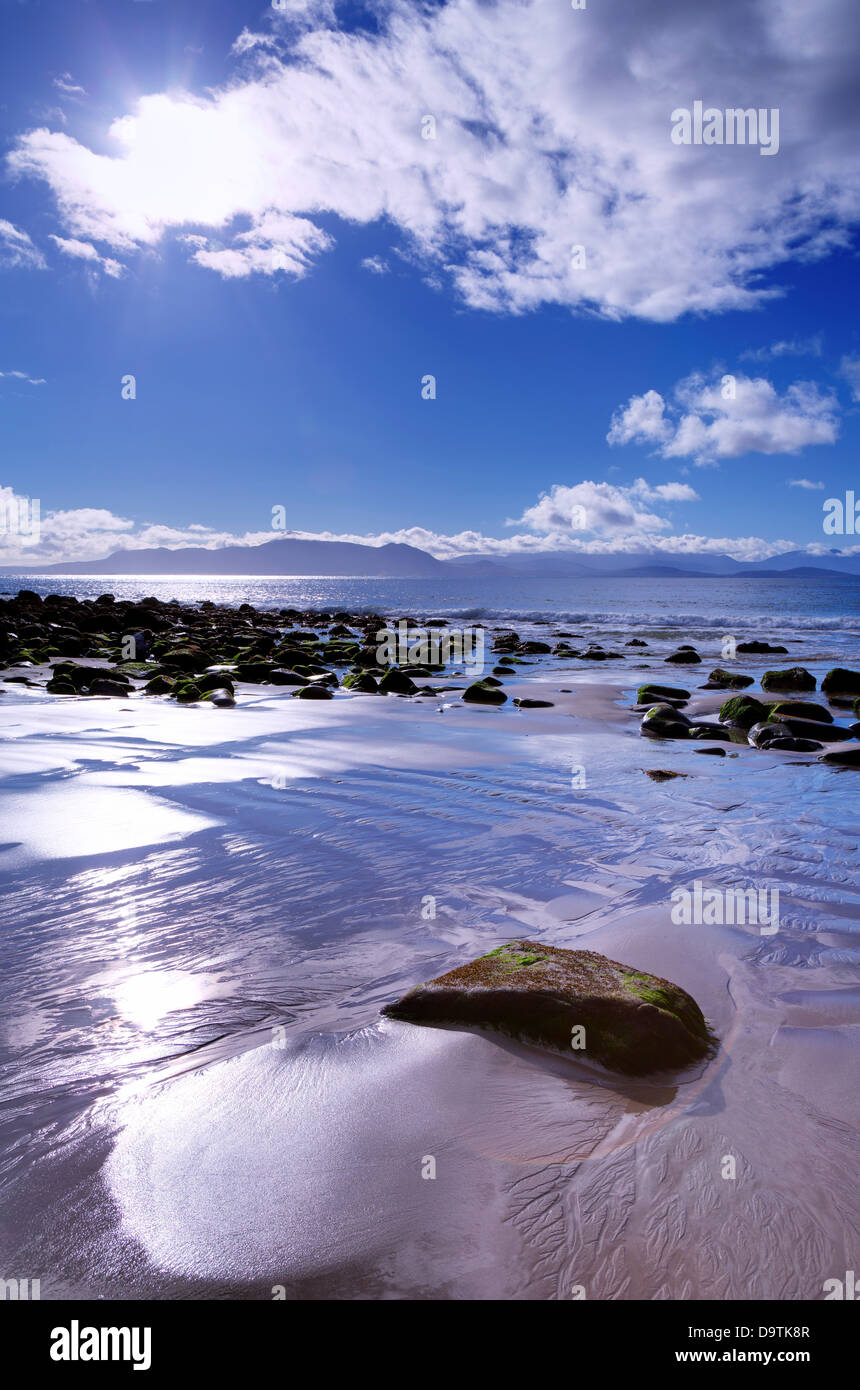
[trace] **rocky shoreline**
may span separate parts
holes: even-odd
[[[111,592],[92,599],[22,590],[0,603],[0,658],[3,684],[32,687],[57,696],[162,696],[187,706],[208,703],[224,707],[235,703],[237,684],[286,686],[291,697],[306,700],[331,700],[335,690],[361,695],[437,696],[451,692],[469,705],[502,706],[509,701],[503,683],[546,657],[588,663],[625,660],[626,652],[606,649],[596,641],[573,647],[579,635],[559,628],[547,642],[500,627],[492,629],[492,673],[461,684],[469,664],[435,655],[421,639],[430,631],[443,634],[451,628],[446,618],[393,618],[382,614],[342,610],[258,609],[247,603],[232,607],[205,600],[197,605],[148,597],[120,602]],[[684,687],[649,682],[639,686],[635,711],[642,714],[640,732],[648,738],[717,744],[696,750],[721,755],[721,744],[738,743],[772,752],[810,752],[841,766],[860,766],[860,671],[835,666],[821,680],[820,696],[842,716],[854,716],[857,722],[843,723],[823,703],[805,698],[817,690],[817,678],[802,666],[765,670],[758,681],[765,699],[748,693],[758,678],[744,671],[715,666],[699,690],[728,692],[716,719],[691,718],[683,712],[693,693]],[[413,646],[405,665],[382,656],[381,637],[396,627]],[[787,646],[761,641],[738,642],[733,658],[788,656]],[[675,667],[701,665],[702,657],[693,645],[682,644],[660,660]],[[555,701],[518,695],[511,703],[519,709],[553,708]],[[633,636],[624,643],[631,655],[650,656],[646,640]],[[441,678],[458,684],[431,684]]]
[[[640,726],[641,735],[656,739],[736,742],[767,751],[820,753],[822,760],[845,766],[860,766],[860,745],[851,746],[860,736],[860,722],[841,724],[824,704],[799,697],[816,691],[817,679],[801,666],[783,670],[765,670],[759,681],[763,692],[781,692],[777,699],[761,699],[749,694],[730,695],[720,706],[717,722],[690,718],[682,710],[692,696],[686,688],[647,683],[639,687],[637,710],[644,711]],[[860,720],[860,672],[836,666],[821,680],[821,695],[840,712],[847,710]],[[738,689],[754,685],[754,677],[717,668],[700,689]],[[825,744],[837,744],[837,748],[826,749]],[[719,749],[699,749],[719,754]]]

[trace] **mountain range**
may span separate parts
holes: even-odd
[[[198,547],[117,550],[103,559],[14,568],[15,573],[102,575],[243,575],[390,578],[514,575],[548,578],[599,576],[653,577],[762,575],[785,576],[824,572],[860,576],[860,554],[846,554],[835,549],[820,556],[797,550],[752,563],[738,561],[728,556],[695,553],[669,556],[663,551],[558,554],[463,555],[444,561],[408,544],[372,544],[279,537],[257,545],[230,545],[215,550]]]

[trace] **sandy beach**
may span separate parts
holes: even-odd
[[[164,697],[58,697],[6,684],[3,698],[3,1000],[2,1241],[4,1264],[41,1273],[43,1297],[572,1299],[811,1299],[851,1264],[859,1232],[853,1157],[857,1141],[856,770],[728,742],[726,757],[702,757],[695,746],[640,737],[635,686],[653,679],[690,685],[689,716],[714,716],[725,694],[696,690],[719,657],[716,637],[693,674],[664,665],[672,639],[597,669],[548,655],[504,682],[504,708],[467,707],[457,688],[435,698],[336,693],[327,703],[294,700],[284,688],[236,683],[236,707],[181,706]],[[487,1032],[419,1027],[379,1018],[380,1007],[413,985],[521,935],[556,945],[587,948],[674,981],[696,998],[721,1041],[716,1057],[670,1081],[616,1078]],[[767,935],[754,925],[675,925],[670,894],[696,881],[779,889],[780,929]],[[819,678],[834,662],[811,644],[791,652]],[[514,697],[546,698],[551,708],[514,709]],[[759,675],[770,658],[748,657],[737,667]],[[658,784],[645,769],[684,774]]]

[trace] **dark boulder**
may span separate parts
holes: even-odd
[[[836,668],[829,670],[821,681],[821,692],[830,696],[860,696],[860,672],[846,668]]]
[[[195,684],[201,693],[219,690],[225,690],[234,695],[234,688],[230,677],[222,671],[205,672],[205,674],[195,679]]]
[[[644,716],[640,725],[640,733],[648,737],[685,739],[689,736],[690,720],[673,706],[668,704],[659,704],[652,707]]]
[[[748,695],[732,696],[722,704],[719,714],[720,721],[733,727],[747,730],[757,723],[767,719],[769,712],[769,707],[754,697]]]
[[[385,1016],[417,1024],[490,1028],[526,1043],[551,1049],[573,1060],[587,1061],[629,1076],[683,1068],[712,1054],[717,1043],[697,1003],[682,988],[666,980],[632,968],[591,951],[574,951],[518,939],[413,989],[382,1011]]]
[[[771,670],[764,673],[761,681],[762,689],[766,691],[816,690],[816,682],[815,677],[802,667],[795,667],[784,670]]]
[[[854,767],[860,767],[860,747],[829,751],[822,754],[819,761],[832,764]]]
[[[92,696],[127,696],[130,692],[129,687],[122,682],[109,679],[99,678],[91,682],[88,689],[88,694]]]
[[[790,735],[800,738],[812,738],[824,742],[842,742],[850,740],[852,736],[849,730],[830,723],[771,712],[768,722]]]
[[[203,652],[199,647],[189,646],[180,648],[172,648],[160,654],[159,659],[163,666],[190,673],[203,671],[212,659],[210,655]]]
[[[147,695],[159,695],[168,694],[172,692],[174,685],[173,679],[160,674],[153,677],[143,688],[143,693]]]
[[[707,684],[700,688],[723,689],[744,689],[754,684],[754,678],[740,673],[730,672],[722,668],[715,668],[708,676]]]
[[[649,683],[639,687],[637,695],[639,704],[645,704],[655,700],[680,701],[687,701],[690,697],[690,692],[683,688]]]
[[[724,741],[733,741],[731,730],[728,726],[707,721],[691,721],[688,730],[688,738],[696,740],[705,740],[710,739]]]
[[[344,688],[350,689],[357,693],[378,694],[379,690],[376,679],[369,672],[353,672],[344,677],[343,684]]]
[[[506,702],[507,696],[504,691],[487,684],[483,681],[478,681],[470,685],[463,693],[462,697],[465,702],[492,705],[500,705]]]
[[[406,672],[396,666],[387,670],[379,682],[378,689],[381,694],[400,694],[405,695],[414,694],[417,688],[416,684]]]
[[[786,715],[809,719],[815,719],[821,722],[833,723],[833,715],[823,706],[812,702],[802,701],[780,701],[772,706],[771,717],[778,715]]]

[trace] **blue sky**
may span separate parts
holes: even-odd
[[[612,0],[575,12],[561,0],[368,7],[284,0],[284,6],[184,0],[0,0],[0,156],[0,423],[3,496],[40,499],[41,539],[0,534],[0,561],[98,557],[119,546],[268,540],[273,506],[286,506],[288,527],[300,534],[408,540],[443,556],[471,550],[712,549],[752,558],[796,546],[823,549],[822,502],[857,485],[860,336],[857,325],[856,15],[847,0],[703,5],[647,0],[633,8]],[[778,108],[780,149],[766,159],[754,145],[675,146],[669,138],[672,111],[701,99],[715,108]],[[421,399],[424,375],[436,377],[436,399]],[[136,399],[121,398],[124,375],[135,376]]]

